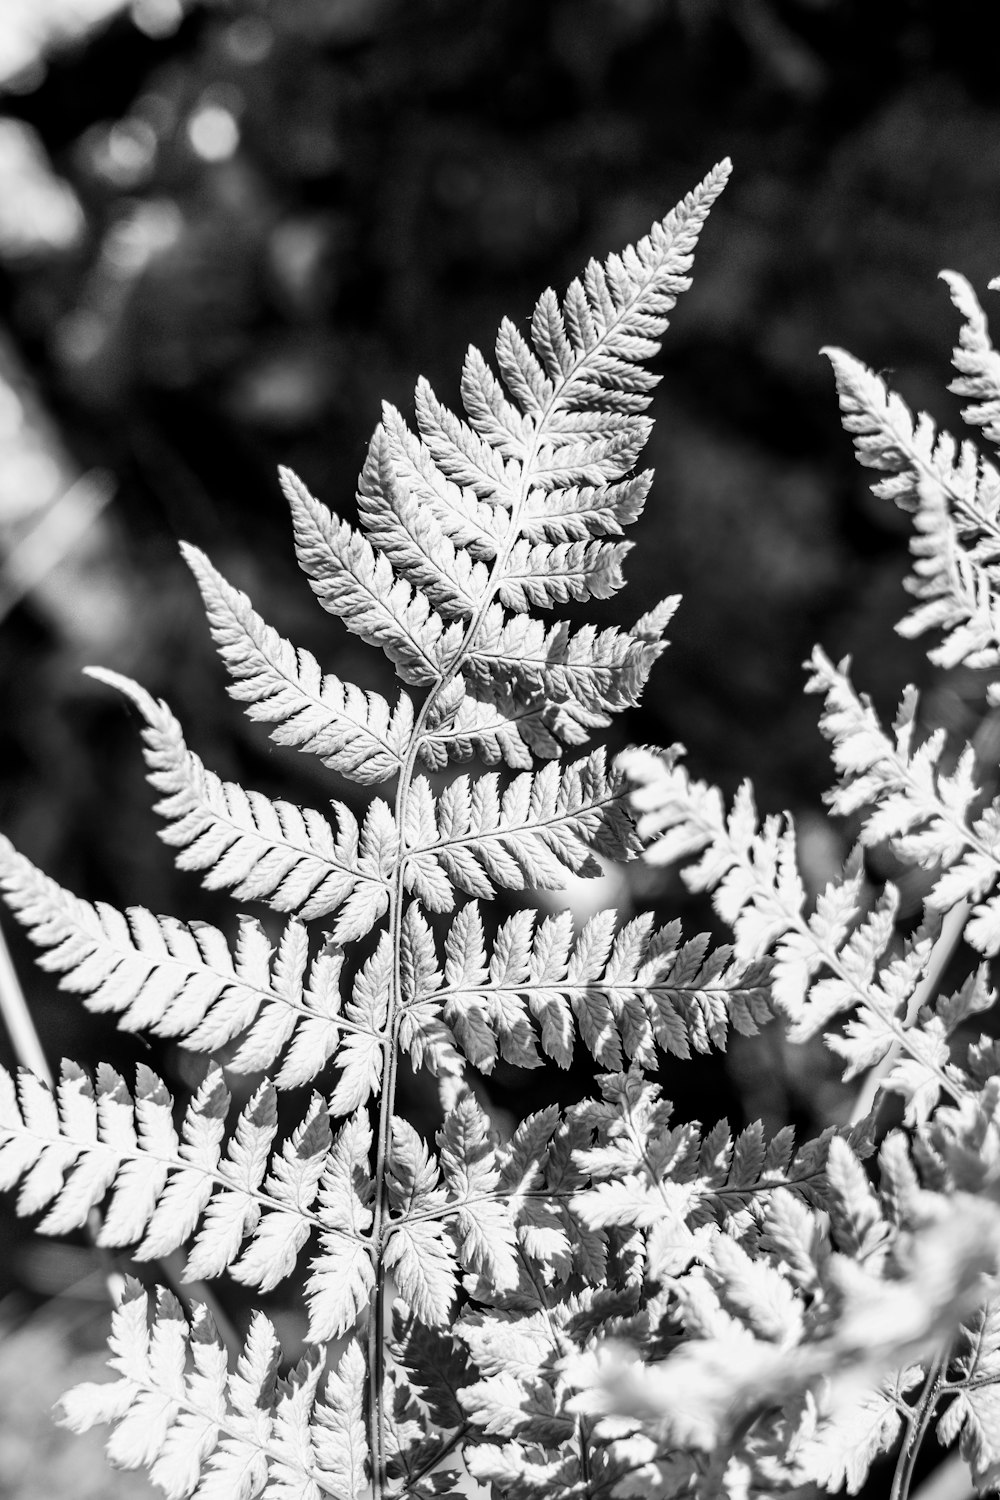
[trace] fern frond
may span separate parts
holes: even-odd
[[[312,654],[287,642],[254,611],[247,596],[230,585],[198,549],[182,543],[182,551],[198,582],[205,604],[212,635],[233,682],[228,689],[231,695],[247,704],[246,712],[252,719],[279,725],[270,735],[278,744],[295,746],[320,757],[324,764],[366,786],[390,779],[399,772],[413,731],[414,712],[411,698],[401,691],[393,709],[379,694],[364,691],[329,674],[324,674]]]
[[[902,399],[887,390],[882,380],[841,350],[825,350],[834,366],[845,428],[854,435],[857,459],[865,466],[888,472],[894,477],[873,484],[873,492],[915,512],[915,532],[910,545],[916,562],[905,587],[920,601],[896,629],[911,638],[933,628],[943,628],[946,640],[929,654],[934,663],[947,667],[965,663],[973,667],[994,666],[1000,659],[1000,619],[996,599],[1000,578],[1000,472],[988,461],[979,457],[972,442],[964,441],[959,451],[948,434],[937,434],[930,418],[922,414],[915,424]],[[981,346],[986,332],[972,321],[963,332],[963,347],[955,353],[960,369],[968,363],[965,338],[989,371],[988,349]],[[968,284],[945,273],[959,309],[972,314]],[[953,388],[961,394],[971,393],[978,384],[959,380]]]
[[[180,726],[168,708],[125,677],[95,668],[90,674],[120,690],[136,704],[148,724],[143,736],[150,783],[165,796],[154,809],[171,823],[160,837],[182,851],[176,858],[177,868],[208,871],[202,883],[211,890],[229,886],[237,898],[266,899],[276,911],[295,911],[303,920],[340,911],[332,930],[336,941],[343,943],[365,935],[388,906],[388,881],[399,847],[391,812],[381,799],[373,799],[361,830],[345,804],[334,803],[339,825],[337,832],[318,813],[244,790],[238,783],[222,781],[186,746]]]
[[[119,1378],[106,1384],[86,1383],[62,1397],[60,1421],[79,1433],[102,1421],[116,1424],[107,1446],[110,1460],[120,1468],[146,1468],[170,1500],[184,1500],[195,1492],[224,1499],[262,1494],[295,1495],[301,1500],[360,1500],[367,1487],[368,1448],[362,1418],[365,1360],[357,1341],[351,1341],[324,1380],[322,1359],[309,1355],[284,1379],[277,1378],[281,1352],[273,1326],[263,1314],[255,1313],[247,1341],[234,1370],[229,1372],[223,1347],[207,1310],[196,1305],[190,1327],[173,1295],[160,1290],[150,1326],[147,1294],[130,1278],[121,1305],[113,1314],[110,1365]]]
[[[108,904],[84,902],[43,874],[0,835],[0,886],[9,905],[37,944],[48,950],[38,959],[41,967],[61,973],[60,988],[84,995],[84,1004],[94,1012],[117,1012],[119,1027],[178,1038],[189,1049],[212,1052],[244,1039],[226,1064],[235,1070],[252,1072],[272,1067],[286,1049],[274,1083],[283,1089],[309,1082],[327,1065],[342,1036],[357,1031],[360,1021],[342,1013],[339,983],[344,954],[330,942],[308,964],[307,931],[297,919],[290,919],[279,941],[277,958],[260,924],[248,916],[240,919],[238,936],[232,950],[222,932],[206,923],[187,924],[134,906],[123,913]]]
[[[953,363],[959,377],[949,386],[951,392],[972,402],[962,410],[963,421],[981,427],[986,437],[995,444],[1000,442],[1000,358],[990,340],[987,319],[971,285],[962,275],[945,270],[940,277],[947,285],[952,302],[964,320],[959,337],[959,345],[953,350]]]
[[[978,525],[996,540],[1000,535],[998,475],[992,465],[980,459],[972,442],[966,439],[959,446],[947,432],[939,433],[926,413],[914,420],[904,402],[887,388],[883,380],[854,357],[837,348],[823,349],[833,366],[844,427],[852,435],[859,464],[890,476],[872,484],[873,494],[893,500],[904,509],[919,509],[921,484],[940,487],[951,506],[967,525]]]
[[[615,913],[607,910],[592,917],[576,939],[570,911],[538,920],[536,912],[524,910],[503,922],[489,951],[477,905],[471,902],[460,910],[445,939],[445,972],[431,970],[421,997],[433,998],[470,1061],[489,1073],[498,1055],[518,1067],[538,1066],[535,1027],[543,1052],[564,1068],[571,1064],[575,1027],[594,1056],[608,1068],[620,1068],[623,1056],[653,1064],[653,1038],[667,1051],[683,1058],[714,1045],[725,1048],[729,1025],[750,1035],[770,1016],[766,966],[731,964],[731,950],[722,948],[706,958],[707,934],[681,945],[679,922],[654,932],[650,916],[635,918],[615,934]]]
[[[498,606],[493,606],[485,615],[473,649],[463,666],[474,686],[495,682],[516,683],[515,693],[526,691],[560,704],[571,700],[590,713],[607,714],[635,704],[666,642],[639,638],[611,627],[600,632],[588,625],[573,632],[563,621],[546,630],[542,622],[521,613],[506,621]]]
[[[134,1245],[136,1259],[161,1257],[190,1242],[187,1277],[215,1277],[227,1270],[244,1283],[267,1290],[291,1274],[297,1254],[314,1229],[321,1229],[326,1245],[335,1236],[363,1243],[357,1223],[343,1229],[312,1210],[324,1173],[337,1163],[336,1149],[330,1154],[329,1112],[317,1095],[305,1120],[275,1155],[271,1154],[277,1123],[274,1085],[263,1084],[240,1115],[223,1157],[223,1141],[231,1097],[218,1070],[211,1071],[187,1110],[178,1136],[173,1123],[171,1097],[159,1077],[140,1064],[134,1099],[116,1071],[102,1064],[94,1087],[89,1077],[73,1064],[65,1064],[55,1098],[35,1076],[22,1072],[16,1088],[9,1074],[0,1070],[2,1179],[8,1190],[21,1181],[17,1210],[24,1215],[47,1210],[40,1227],[44,1233],[61,1234],[84,1223],[91,1209],[108,1199],[98,1243],[110,1246]]]
[[[414,430],[386,404],[359,478],[357,527],[345,523],[282,470],[299,561],[324,609],[388,658],[414,691],[390,701],[323,672],[316,657],[280,637],[197,549],[186,549],[234,695],[279,743],[316,753],[331,770],[369,787],[395,780],[393,809],[376,796],[360,820],[341,802],[326,816],[222,782],[191,752],[171,711],[125,677],[97,671],[143,714],[146,763],[180,868],[200,871],[206,884],[290,915],[273,941],[247,917],[232,948],[216,929],[76,900],[0,843],[0,885],[64,985],[122,1022],[222,1056],[236,1072],[272,1074],[237,1111],[216,1065],[176,1123],[163,1082],[141,1069],[133,1095],[111,1068],[90,1079],[68,1064],[54,1098],[35,1078],[0,1075],[0,1181],[54,1233],[103,1210],[102,1241],[148,1258],[186,1247],[188,1276],[230,1276],[267,1294],[299,1268],[310,1343],[340,1348],[336,1366],[316,1349],[283,1380],[274,1329],[258,1314],[233,1372],[203,1309],[189,1327],[166,1295],[150,1321],[145,1294],[131,1284],[113,1323],[113,1384],[71,1392],[65,1412],[74,1426],[113,1421],[112,1458],[147,1468],[171,1497],[363,1500],[389,1497],[447,1500],[462,1482],[452,1455],[517,1499],[568,1500],[653,1479],[697,1491],[703,1473],[688,1453],[616,1450],[572,1405],[563,1356],[623,1330],[663,1354],[686,1296],[692,1330],[701,1307],[758,1339],[799,1339],[807,1298],[823,1294],[817,1250],[808,1291],[805,1211],[824,1187],[830,1135],[793,1154],[792,1136],[678,1126],[642,1075],[660,1046],[682,1057],[764,1023],[772,1010],[764,938],[781,939],[778,896],[744,916],[740,880],[724,867],[725,907],[740,917],[735,950],[600,911],[575,933],[570,919],[515,912],[488,943],[477,903],[504,889],[555,888],[638,850],[623,777],[599,749],[563,766],[555,762],[639,699],[678,601],[667,597],[626,629],[579,627],[541,612],[615,594],[652,476],[635,472],[656,377],[649,370],[708,213],[729,175],[725,161],[636,246],[589,267],[562,297],[544,292],[526,333],[504,319],[491,364],[469,349],[456,416],[420,381]],[[577,1032],[610,1073],[602,1103],[540,1110],[501,1144],[463,1077],[466,1068],[570,1060]],[[437,1075],[445,1120],[431,1143],[397,1112],[400,1054]],[[760,832],[748,801],[728,832],[758,870],[794,896],[785,831]],[[290,1132],[278,1131],[278,1095],[329,1068],[333,1078]],[[771,1265],[755,1268],[750,1251],[768,1235],[801,1269],[789,1291]],[[454,776],[449,763],[479,755],[488,769]],[[358,941],[343,996],[344,945]]]
[[[894,725],[894,739],[885,734],[869,701],[855,693],[847,675],[848,661],[835,668],[817,647],[810,662],[814,671],[806,689],[827,695],[819,727],[833,743],[834,760],[841,774],[841,785],[827,798],[836,813],[851,813],[870,805],[862,826],[862,837],[868,844],[888,839],[901,857],[927,867],[943,866],[927,898],[930,908],[943,913],[962,900],[978,903],[964,931],[968,941],[988,956],[1000,950],[1000,896],[988,896],[1000,871],[1000,805],[991,802],[977,817],[971,811],[979,796],[973,747],[967,746],[950,773],[941,768],[946,736],[939,730],[918,746],[913,745],[917,696],[913,688],[905,692]]]
[[[602,749],[561,770],[552,763],[539,772],[519,774],[502,791],[498,776],[458,777],[446,786],[436,804],[426,778],[414,780],[404,833],[406,851],[403,876],[405,884],[430,910],[447,911],[454,906],[454,889],[482,897],[492,896],[494,889],[560,888],[567,872],[596,874],[593,850],[618,858],[632,847],[631,824],[622,807],[623,792],[620,778],[607,770]]]
[[[804,914],[805,892],[796,867],[792,821],[770,817],[760,826],[749,785],[742,786],[727,817],[719,791],[690,778],[671,756],[661,758],[644,751],[631,751],[619,761],[639,786],[632,799],[641,816],[637,827],[641,837],[657,837],[647,856],[664,863],[700,855],[682,874],[691,889],[712,891],[716,910],[734,930],[736,957],[746,960],[773,950],[772,1000],[789,1019],[789,1037],[802,1042],[823,1029],[836,1015],[858,1011],[861,1019],[849,1021],[845,1038],[825,1038],[848,1061],[848,1077],[898,1048],[916,1067],[896,1071],[893,1079],[917,1114],[925,1111],[936,1089],[961,1099],[968,1085],[961,1070],[950,1065],[947,1044],[933,1029],[925,1032],[910,1014],[910,1003],[930,954],[932,939],[923,929],[906,942],[899,957],[888,958],[899,897],[889,885],[871,913],[862,920],[860,901],[861,875],[856,871],[829,885],[819,897],[811,917]]]
[[[429,729],[421,736],[419,756],[425,768],[442,770],[449,760],[465,761],[478,754],[490,767],[502,761],[516,770],[530,769],[536,757],[551,759],[562,755],[565,746],[577,747],[585,743],[594,729],[610,723],[608,714],[587,709],[573,701],[551,702],[543,691],[533,692],[522,683],[482,680],[470,690],[458,679],[462,694],[456,711],[428,716]]]
[[[432,509],[423,505],[396,473],[394,458],[396,447],[384,425],[379,427],[371,440],[358,491],[358,514],[370,541],[383,556],[425,596],[446,619],[469,619],[485,600],[490,581],[490,569],[462,546],[457,546],[438,521]],[[403,419],[390,407],[386,413],[387,422],[398,429]]]

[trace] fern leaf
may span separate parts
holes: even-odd
[[[548,889],[561,887],[567,870],[580,874],[598,873],[592,850],[618,857],[631,848],[631,827],[621,808],[620,781],[607,772],[603,752],[598,750],[561,771],[552,763],[538,773],[518,775],[501,794],[498,776],[486,775],[474,781],[462,776],[450,783],[439,798],[436,811],[437,835],[434,841],[408,849],[403,881],[433,910],[450,910],[453,904],[452,886],[473,896],[491,896],[495,888],[521,889],[528,884]],[[428,790],[415,792],[429,812],[415,837],[419,839],[429,834],[431,806]]]
[[[306,1288],[309,1311],[308,1339],[321,1344],[344,1335],[367,1307],[376,1279],[369,1237],[373,1219],[372,1207],[373,1182],[367,1165],[372,1136],[364,1114],[359,1112],[346,1121],[333,1141],[320,1183],[318,1216],[321,1224],[318,1253],[312,1257]]]
[[[387,872],[392,866],[393,834],[391,813],[380,798],[371,803],[360,838],[355,820],[344,804],[335,804],[340,826],[336,836],[329,824],[315,812],[244,790],[238,783],[220,781],[186,746],[179,724],[164,704],[155,702],[142,688],[117,674],[91,668],[91,674],[119,689],[137,705],[148,723],[143,735],[150,782],[164,796],[155,809],[171,822],[161,837],[181,851],[176,860],[179,868],[208,871],[202,884],[213,890],[230,885],[236,898],[266,899],[278,911],[296,910],[303,920],[343,909],[333,929],[336,940],[345,942],[364,935],[388,906]]]
[[[263,1187],[265,1205],[251,1242],[232,1269],[233,1276],[241,1282],[268,1291],[293,1272],[299,1254],[313,1227],[311,1211],[325,1167],[331,1143],[328,1110],[321,1097],[315,1094],[308,1114],[272,1161],[272,1169]]]
[[[358,513],[370,541],[384,557],[424,595],[445,618],[470,618],[484,601],[490,580],[489,570],[466,549],[456,545],[435,517],[433,509],[421,505],[406,485],[408,465],[404,464],[402,473],[397,472],[393,453],[399,449],[382,425],[374,433],[359,483]],[[398,432],[403,420],[391,408],[386,413],[387,420]]]
[[[398,774],[412,734],[414,713],[411,698],[401,691],[394,709],[377,693],[366,692],[329,674],[324,675],[312,654],[283,640],[253,609],[247,596],[227,583],[199,550],[184,543],[181,548],[203,595],[212,635],[233,682],[229,688],[230,694],[247,705],[246,712],[254,720],[277,724],[270,737],[280,744],[294,746],[318,755],[326,766],[367,786],[387,780]]]
[[[902,1429],[905,1395],[920,1383],[922,1372],[917,1366],[873,1389],[866,1390],[840,1405],[800,1447],[800,1458],[804,1471],[824,1488],[834,1493],[844,1487],[851,1496],[863,1489],[875,1459],[894,1448]]]
[[[522,613],[536,607],[547,607],[574,599],[609,598],[623,586],[622,562],[633,543],[571,542],[557,543],[519,541],[510,552],[497,595],[501,605]]]
[[[46,1233],[63,1233],[84,1223],[91,1209],[107,1201],[98,1243],[107,1246],[135,1245],[136,1259],[157,1258],[190,1243],[186,1276],[215,1277],[227,1270],[238,1280],[267,1290],[291,1274],[300,1251],[314,1230],[320,1230],[321,1246],[309,1284],[316,1326],[344,1332],[360,1311],[372,1276],[367,1245],[369,1180],[362,1169],[368,1140],[357,1119],[344,1127],[331,1148],[327,1106],[316,1096],[304,1121],[274,1154],[272,1148],[276,1131],[275,1090],[269,1082],[259,1088],[239,1116],[223,1155],[223,1142],[230,1098],[218,1070],[211,1070],[184,1116],[179,1136],[173,1124],[171,1097],[158,1076],[140,1066],[134,1100],[117,1072],[102,1065],[95,1090],[88,1076],[72,1064],[65,1064],[56,1100],[33,1075],[22,1074],[16,1088],[10,1076],[0,1069],[0,1182],[9,1189],[22,1182],[16,1206],[23,1215],[48,1210],[39,1227]],[[328,1290],[335,1269],[339,1285],[335,1307]]]
[[[909,546],[914,558],[913,574],[905,580],[906,589],[920,601],[896,627],[902,636],[912,639],[932,629],[941,629],[944,639],[927,653],[933,664],[949,669],[962,664],[978,669],[996,666],[1000,658],[1000,607],[997,600],[1000,572],[996,561],[997,541],[980,537],[969,541],[948,510],[944,491],[926,481],[920,488],[921,508],[916,514]],[[972,535],[978,532],[977,525],[965,529]]]
[[[571,1062],[575,1019],[581,1036],[598,1061],[618,1069],[624,1056],[651,1061],[653,1035],[667,1051],[682,1056],[726,1044],[729,1025],[751,1035],[770,1015],[765,964],[742,966],[730,963],[731,951],[723,946],[706,959],[707,935],[678,946],[679,924],[653,934],[649,917],[636,919],[613,936],[613,912],[593,917],[575,942],[570,913],[545,918],[536,926],[536,913],[521,911],[500,926],[491,956],[487,952],[478,907],[474,903],[461,908],[446,938],[446,970],[427,975],[445,1017],[472,1062],[489,1072],[497,1054],[520,1067],[538,1065],[530,1016],[538,1027],[542,1050],[564,1068]]]
[[[547,492],[537,488],[530,493],[521,512],[519,533],[526,542],[536,544],[546,540],[555,544],[586,541],[589,537],[618,536],[642,514],[652,481],[652,471],[645,471],[633,477],[608,486],[572,486]]]
[[[640,812],[639,835],[661,834],[651,856],[656,860],[701,854],[698,863],[683,872],[692,889],[715,889],[714,901],[721,916],[735,929],[737,956],[758,954],[773,944],[776,971],[775,998],[791,1020],[790,1038],[803,1042],[839,1013],[861,1008],[865,1018],[851,1023],[844,1039],[827,1038],[852,1067],[865,1067],[897,1045],[913,1065],[896,1068],[893,1081],[906,1095],[913,1119],[924,1114],[939,1089],[958,1099],[967,1091],[961,1072],[947,1064],[947,1049],[910,1024],[909,1004],[931,949],[927,934],[919,932],[898,960],[882,963],[893,935],[897,896],[888,887],[872,916],[845,940],[848,924],[856,913],[857,876],[847,876],[839,896],[828,888],[811,918],[803,916],[805,893],[796,870],[793,829],[772,818],[759,827],[749,787],[742,788],[727,819],[718,791],[689,779],[682,767],[637,750],[620,761],[640,785],[633,798]],[[861,749],[844,752],[844,768],[876,769],[877,776],[894,774],[873,746],[866,710]],[[953,796],[959,802],[965,797],[966,772],[961,766],[954,779]],[[900,739],[905,742],[911,716],[899,720]],[[842,743],[848,737],[841,722],[830,728]],[[938,745],[924,756],[931,764],[940,751]]]
[[[973,403],[964,408],[962,414],[964,422],[982,427],[986,437],[993,443],[1000,441],[1000,358],[990,340],[987,319],[969,282],[957,273],[946,271],[940,274],[947,286],[953,303],[964,320],[959,337],[959,344],[953,353],[953,362],[959,377],[948,388],[954,393]]]
[[[347,1114],[360,1107],[379,1086],[384,1058],[384,1030],[388,1013],[387,997],[391,980],[393,957],[388,934],[382,933],[377,948],[355,976],[351,1000],[345,1008],[345,1017],[353,1027],[336,1057],[342,1072],[329,1104],[333,1114]]]
[[[207,923],[187,924],[134,907],[123,913],[105,903],[92,904],[77,898],[42,873],[0,836],[0,884],[12,909],[36,942],[49,950],[39,959],[42,966],[62,974],[61,987],[84,995],[88,1010],[117,1013],[121,1028],[178,1038],[189,1049],[212,1052],[245,1037],[226,1065],[250,1072],[272,1067],[285,1049],[275,1081],[280,1089],[308,1082],[325,1067],[343,1035],[352,1033],[359,1023],[342,1015],[338,981],[344,958],[339,947],[328,943],[305,969],[305,928],[293,917],[279,940],[279,960],[272,966],[272,946],[258,922],[241,917],[238,936],[232,951],[222,933]]]
[[[393,1268],[401,1295],[423,1322],[436,1327],[447,1323],[456,1288],[457,1264],[440,1216],[447,1202],[444,1189],[439,1186],[439,1172],[422,1141],[410,1125],[394,1117],[388,1179],[390,1200],[395,1215],[384,1262]]]
[[[437,1430],[458,1428],[464,1424],[465,1416],[457,1394],[469,1381],[471,1372],[468,1356],[461,1342],[449,1331],[428,1327],[411,1318],[404,1320],[397,1308],[393,1320],[393,1357],[404,1374],[408,1392],[417,1396],[428,1411]]]
[[[906,692],[894,725],[894,741],[885,734],[869,702],[855,693],[848,678],[846,660],[836,669],[817,647],[810,662],[815,672],[806,689],[827,694],[819,726],[834,743],[834,759],[841,773],[841,786],[828,798],[836,812],[849,813],[866,804],[870,807],[862,826],[862,838],[870,844],[888,838],[901,857],[925,865],[939,864],[945,867],[928,896],[930,907],[944,912],[961,900],[980,901],[966,930],[967,939],[989,955],[1000,947],[1000,929],[994,901],[983,902],[1000,871],[1000,810],[994,802],[973,820],[969,812],[980,791],[973,777],[974,753],[969,747],[950,774],[940,769],[945,737],[939,732],[914,749],[913,740],[916,696],[912,689]]]
[[[980,462],[973,443],[966,441],[959,447],[947,433],[938,434],[930,418],[923,414],[915,422],[902,400],[887,389],[882,379],[854,358],[840,349],[823,349],[833,366],[844,427],[852,435],[859,464],[888,474],[871,487],[879,498],[890,498],[905,509],[919,509],[921,483],[941,487],[954,507],[967,512],[975,509]]]
[[[950,1400],[939,1419],[937,1433],[940,1443],[949,1445],[960,1435],[960,1455],[969,1464],[977,1490],[983,1492],[995,1486],[1000,1475],[1000,1303],[993,1298],[978,1309],[961,1333],[949,1381]]]
[[[282,485],[291,509],[295,531],[297,556],[322,607],[343,619],[348,629],[368,643],[383,649],[405,682],[425,686],[440,680],[464,637],[460,624],[447,626],[424,592],[396,576],[386,556],[377,554],[362,534],[339,519],[307,491],[301,481],[287,470],[281,470]]]
[[[280,1351],[272,1324],[261,1314],[255,1314],[248,1339],[234,1372],[227,1374],[225,1352],[206,1309],[196,1306],[190,1328],[172,1294],[160,1291],[150,1328],[147,1295],[135,1281],[128,1280],[122,1305],[113,1313],[110,1364],[120,1377],[112,1383],[79,1385],[62,1398],[60,1420],[76,1432],[109,1420],[117,1425],[107,1444],[110,1460],[125,1469],[145,1467],[170,1500],[183,1500],[194,1492],[220,1500],[268,1494],[313,1499],[359,1500],[366,1488],[367,1445],[361,1418],[365,1362],[356,1342],[348,1345],[320,1397],[321,1365],[306,1361],[283,1381],[275,1380]]]
[[[440,723],[432,722],[420,741],[420,759],[428,769],[442,769],[450,759],[464,761],[478,755],[490,766],[503,762],[515,769],[531,769],[534,757],[555,758],[562,754],[564,746],[579,746],[586,742],[593,730],[611,722],[607,714],[589,710],[571,701],[553,702],[542,692],[535,692],[523,684],[480,681],[463,693],[457,708]]]
[[[506,1206],[494,1198],[500,1175],[494,1152],[488,1141],[488,1122],[472,1097],[467,1094],[449,1114],[438,1138],[439,1157],[450,1198],[449,1212],[453,1215],[458,1239],[458,1255],[463,1266],[481,1274],[500,1292],[518,1285],[514,1225]]]
[[[562,621],[546,631],[542,622],[521,613],[506,621],[498,606],[492,606],[485,614],[473,650],[463,665],[475,685],[487,684],[499,676],[503,681],[514,677],[528,689],[558,703],[572,699],[590,713],[611,713],[635,704],[665,643],[640,639],[612,628],[601,631],[587,625],[574,632]]]

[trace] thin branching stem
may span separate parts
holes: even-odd
[[[949,1356],[949,1348],[944,1348],[931,1363],[921,1393],[920,1400],[912,1412],[898,1457],[890,1493],[890,1500],[908,1500],[918,1455],[924,1438],[934,1417]]]

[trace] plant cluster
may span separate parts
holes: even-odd
[[[926,1430],[960,1446],[980,1491],[1000,1480],[1000,1055],[967,1027],[994,1003],[987,966],[1000,947],[1000,809],[985,798],[974,746],[954,756],[942,732],[920,739],[912,690],[888,732],[848,675],[817,650],[810,675],[840,775],[831,808],[858,821],[860,849],[812,905],[805,896],[790,819],[758,816],[748,785],[731,805],[684,770],[680,749],[627,751],[613,766],[591,740],[642,693],[678,601],[669,597],[626,629],[575,626],[544,611],[614,594],[652,475],[637,470],[655,377],[648,369],[729,166],[723,162],[639,243],[537,301],[528,338],[505,320],[492,366],[471,347],[461,377],[462,417],[418,384],[415,431],[387,405],[359,478],[357,528],[341,520],[283,471],[299,562],[323,608],[393,663],[402,685],[393,701],[335,677],[276,632],[197,549],[186,549],[234,695],[272,734],[374,793],[360,822],[340,800],[320,814],[219,779],[189,747],[169,707],[118,674],[94,671],[140,713],[148,772],[178,865],[272,915],[240,917],[237,933],[74,897],[2,842],[0,885],[61,984],[127,1029],[173,1039],[207,1059],[203,1082],[180,1112],[156,1074],[64,1066],[54,1089],[30,1071],[0,1078],[0,1180],[49,1235],[91,1227],[98,1245],[152,1262],[185,1252],[179,1296],[129,1278],[112,1319],[110,1379],[68,1392],[61,1417],[78,1430],[108,1421],[112,1462],[147,1470],[171,1500],[337,1500],[458,1494],[464,1471],[512,1498],[646,1494],[738,1499],[816,1486],[858,1491],[877,1455],[899,1445],[894,1497],[905,1496]],[[874,374],[832,351],[845,423],[882,493],[915,513],[914,606],[903,631],[937,630],[936,663],[989,673],[1000,661],[1000,474],[990,461],[912,417]],[[872,1109],[797,1146],[791,1133],[675,1119],[655,1077],[664,1053],[679,1060],[775,1021],[795,1043],[821,1033],[850,1076],[871,1078]],[[497,893],[549,889],[641,852],[655,864],[678,863],[734,931],[731,946],[602,910],[577,928],[571,914],[497,913]],[[580,1041],[601,1067],[596,1098],[537,1111],[501,1141],[474,1086],[497,1065],[566,1066]],[[272,1322],[259,1310],[233,1354],[196,1283],[227,1275],[263,1294],[300,1276],[309,1350],[289,1369]],[[970,287],[949,278],[964,321],[955,387],[988,441],[1000,437],[1000,363]],[[929,874],[923,921],[909,931],[892,884],[874,888],[863,849],[882,844]],[[395,1110],[401,1058],[436,1078],[443,1122],[432,1144]],[[939,992],[941,962],[960,937],[982,958],[953,995]],[[295,1127],[279,1129],[282,1095],[310,1088]],[[885,1132],[883,1100],[903,1099],[903,1127]]]

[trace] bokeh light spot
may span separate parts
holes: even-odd
[[[197,109],[190,117],[187,128],[188,137],[193,150],[206,161],[219,162],[226,160],[234,154],[239,144],[240,134],[237,121],[229,110],[218,104],[206,104]]]

